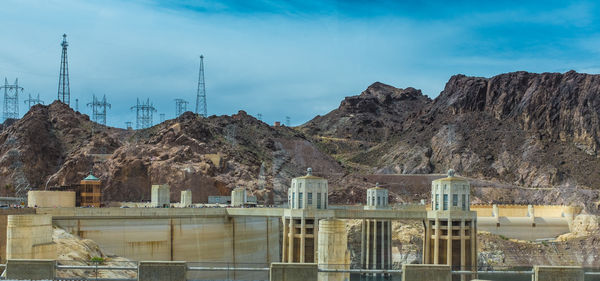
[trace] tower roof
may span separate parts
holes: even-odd
[[[324,179],[324,178],[316,176],[313,176],[312,173],[312,168],[307,168],[307,174],[305,176],[299,177],[297,178],[302,179]]]
[[[83,180],[90,181],[99,181],[99,179],[92,174],[91,173]]]

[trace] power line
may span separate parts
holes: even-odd
[[[31,94],[28,94],[28,97],[30,97],[23,102],[28,105],[28,109],[30,110],[33,105],[40,104],[44,104],[44,100],[43,102],[40,98],[39,92],[37,95],[37,98],[32,98]]]

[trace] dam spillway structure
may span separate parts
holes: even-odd
[[[443,264],[451,266],[453,270],[466,270],[477,271],[477,246],[476,233],[477,213],[470,210],[470,184],[468,180],[455,176],[455,170],[449,169],[447,177],[432,181],[432,200],[431,209],[427,211],[427,217],[424,221],[425,229],[425,236],[423,248],[423,264]]]
[[[391,269],[392,262],[391,245],[391,220],[364,219],[362,222],[361,251],[361,268],[366,269]],[[367,189],[367,203],[364,207],[365,210],[382,210],[389,209],[389,194],[387,189],[383,188],[377,183],[375,187]]]
[[[327,209],[328,201],[328,184],[327,180],[321,177],[313,176],[311,168],[308,168],[305,176],[294,178],[288,191],[288,199],[289,209],[285,211],[282,218],[283,228],[282,255],[282,262],[287,263],[317,263],[317,256],[319,227],[318,218],[311,214],[310,210],[319,209]]]

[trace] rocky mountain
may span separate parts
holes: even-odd
[[[600,180],[600,164],[598,160],[600,112],[600,75],[581,74],[572,71],[563,74],[515,72],[488,78],[453,75],[438,97],[432,100],[414,88],[400,89],[376,82],[359,95],[345,98],[338,108],[299,127],[270,126],[241,111],[231,116],[214,116],[203,118],[190,113],[143,130],[126,130],[101,126],[58,101],[48,106],[36,105],[22,119],[4,124],[0,133],[0,195],[23,194],[26,190],[75,184],[91,171],[105,182],[104,201],[130,201],[149,200],[151,184],[169,184],[172,188],[172,200],[177,201],[181,190],[192,189],[195,202],[205,202],[208,195],[227,195],[235,186],[244,186],[265,202],[284,201],[290,178],[303,174],[307,166],[328,179],[331,187],[330,200],[337,203],[358,203],[364,200],[365,189],[379,182],[390,188],[391,202],[404,202],[427,199],[430,180],[452,168],[474,181],[474,201],[482,203],[496,202],[509,203],[564,204],[576,203],[596,212],[600,203],[596,182]],[[432,174],[428,176],[401,177],[414,174]]]
[[[104,201],[137,201],[150,199],[150,185],[155,184],[171,184],[172,200],[177,201],[181,190],[192,189],[195,202],[206,202],[208,195],[227,195],[235,186],[246,186],[262,199],[271,202],[285,198],[290,178],[303,174],[309,165],[319,172],[335,175],[344,173],[341,166],[331,157],[321,152],[299,132],[285,126],[273,127],[259,121],[242,111],[232,116],[214,116],[202,118],[190,112],[147,129],[134,131],[101,126],[90,121],[88,116],[75,112],[65,104],[55,102],[48,106],[36,105],[24,117],[0,133],[0,183],[5,194],[17,193],[22,196],[27,189],[42,189],[55,186],[67,186],[76,184],[88,174],[90,170],[104,182]]]
[[[546,73],[540,74],[521,72],[502,74],[491,78],[471,77],[456,75],[450,79],[438,97],[433,100],[426,99],[416,90],[410,91],[418,102],[407,104],[404,100],[388,99],[374,107],[352,107],[348,104],[372,104],[374,96],[386,96],[390,93],[407,91],[376,83],[371,86],[361,95],[348,98],[342,102],[339,108],[322,117],[317,117],[298,128],[312,136],[314,141],[356,173],[373,174],[419,174],[442,173],[452,166],[464,176],[497,181],[520,187],[582,189],[594,189],[600,177],[600,163],[598,156],[600,113],[600,75],[581,74],[571,71],[566,73]],[[354,134],[348,134],[344,126],[334,126],[330,124],[343,124],[347,120],[352,120]],[[403,118],[393,119],[379,112],[406,112]],[[358,132],[373,130],[373,126],[379,131],[392,132],[388,134],[378,134],[374,131],[369,132],[374,138],[366,138]],[[599,200],[596,192],[590,200]]]

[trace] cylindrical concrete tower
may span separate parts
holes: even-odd
[[[325,219],[319,221],[320,234],[318,240],[318,266],[322,269],[350,269],[350,255],[347,247],[348,243],[345,220],[335,219]],[[349,281],[349,273],[339,273],[319,272],[319,281]]]
[[[362,225],[361,250],[361,267],[365,269],[391,269],[392,260],[391,249],[391,220],[374,220],[364,219]],[[377,183],[375,187],[367,189],[367,204],[364,208],[368,210],[383,209],[389,208],[388,201],[388,190],[381,187]]]
[[[284,215],[282,219],[283,225],[282,258],[282,262],[312,263],[317,261],[315,255],[317,250],[319,231],[319,221],[310,210],[313,209],[326,209],[328,205],[328,184],[326,179],[312,175],[312,168],[307,168],[307,175],[292,179],[291,185],[288,191],[289,208],[284,211]]]
[[[477,216],[476,212],[470,210],[470,184],[468,180],[455,176],[454,170],[450,169],[446,178],[439,179],[432,182],[432,199],[431,210],[428,211],[427,218],[424,222],[425,226],[425,239],[423,239],[423,264],[442,264],[451,265],[454,270],[469,270],[476,271],[477,263],[477,255],[476,226]]]

